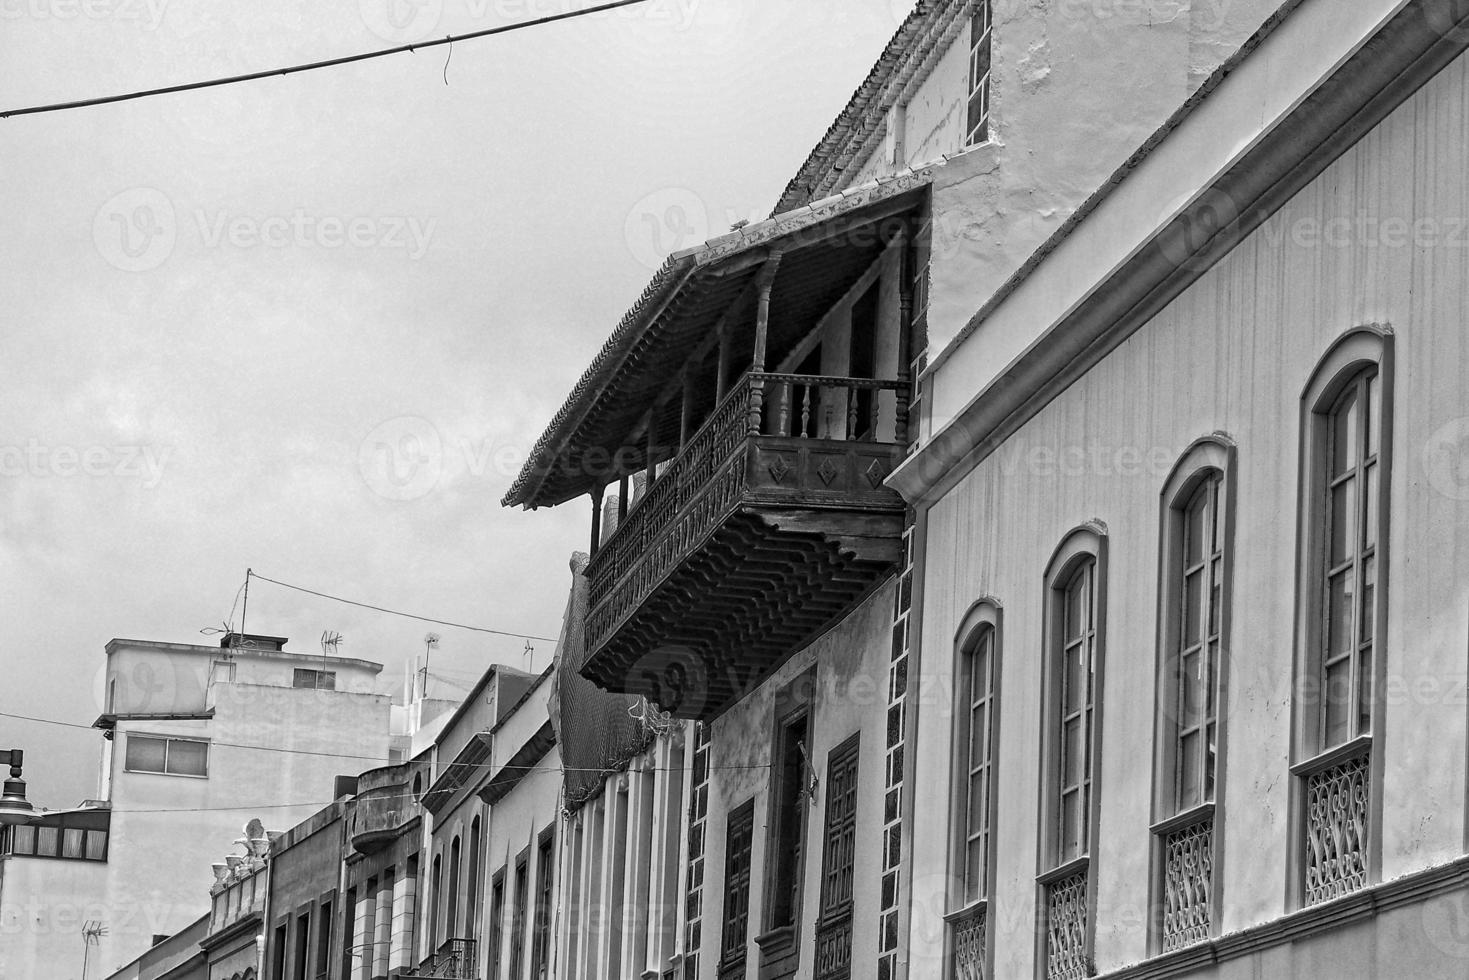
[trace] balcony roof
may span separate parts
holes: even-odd
[[[559,504],[614,481],[618,475],[646,468],[642,445],[630,451],[629,442],[651,408],[661,408],[652,433],[656,445],[676,444],[680,405],[666,396],[677,389],[679,373],[737,304],[748,300],[753,325],[753,301],[747,291],[767,256],[774,250],[783,253],[771,300],[769,348],[773,362],[824,314],[880,255],[889,242],[882,223],[911,216],[922,206],[939,163],[889,176],[743,228],[670,256],[613,332],[530,453],[524,467],[501,503],[532,508]],[[753,345],[753,329],[735,337],[735,356],[748,357]],[[603,463],[622,451],[620,471]]]

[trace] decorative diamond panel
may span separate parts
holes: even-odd
[[[767,468],[773,480],[778,484],[782,483],[791,468],[784,455],[780,454],[776,454],[774,458]]]
[[[839,468],[830,457],[826,457],[817,468],[817,474],[821,479],[828,488],[839,474]]]

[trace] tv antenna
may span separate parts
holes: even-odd
[[[81,930],[84,941],[84,961],[82,975],[82,980],[87,980],[90,960],[90,954],[92,947],[100,945],[100,938],[108,935],[108,927],[100,921],[94,920],[89,920],[84,922]]]
[[[338,653],[338,648],[344,637],[339,632],[328,630],[322,633],[320,640],[322,652],[322,672],[325,673],[327,668],[327,661],[329,657],[336,657]]]
[[[432,650],[436,648],[440,642],[441,636],[433,631],[424,635],[425,651],[423,665],[421,669],[421,695],[425,700],[427,696],[427,685],[429,677],[429,663]]]
[[[532,668],[534,653],[534,647],[531,641],[527,638],[523,652],[526,660],[526,668],[527,672],[531,672]]]

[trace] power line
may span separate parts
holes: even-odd
[[[452,43],[486,37],[646,2],[648,0],[613,0],[596,6],[549,15],[536,19],[437,39],[433,39],[282,68],[266,70],[109,96],[0,111],[0,119],[108,104],[160,95],[177,93],[333,67]]]
[[[395,610],[363,602],[353,600],[294,585],[260,575],[247,569],[247,582],[252,578],[262,580],[281,587],[335,601],[387,614],[400,616],[424,622],[482,633],[554,643],[558,642],[556,638],[493,629],[452,622]]]
[[[237,748],[257,751],[373,762],[383,766],[394,764],[379,756],[368,756],[317,750],[295,749],[274,746],[227,742],[209,739],[211,747]],[[485,769],[533,772],[543,771],[601,773],[617,770],[596,767],[557,767],[553,770],[545,767],[504,765],[450,761],[444,764],[442,775],[454,769]],[[92,731],[94,726],[0,711],[0,717]],[[773,768],[770,764],[707,765],[709,770],[752,770]],[[668,767],[647,767],[639,771],[676,771]]]

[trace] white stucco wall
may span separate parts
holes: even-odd
[[[1469,194],[1462,179],[1469,159],[1469,64],[1461,57],[1169,306],[1058,397],[940,500],[929,513],[922,660],[924,678],[952,676],[954,633],[971,602],[983,595],[998,597],[1005,610],[998,794],[1000,839],[993,939],[999,976],[1033,975],[1042,598],[1041,573],[1066,530],[1095,517],[1109,528],[1109,594],[1100,823],[1097,965],[1103,971],[1145,958],[1157,606],[1159,490],[1174,461],[1193,440],[1219,430],[1239,444],[1230,695],[1222,715],[1229,746],[1220,792],[1225,809],[1222,932],[1266,921],[1287,911],[1291,656],[1294,644],[1300,395],[1315,365],[1335,340],[1358,324],[1389,323],[1395,336],[1388,621],[1384,645],[1388,678],[1379,743],[1386,756],[1381,827],[1383,880],[1443,863],[1465,851],[1466,646],[1469,642],[1469,486],[1462,452],[1469,419],[1469,346],[1462,315],[1469,302]],[[925,705],[915,759],[917,782],[942,800],[949,795],[950,711]],[[913,858],[932,895],[944,887],[947,834],[919,832]],[[1371,941],[1419,951],[1432,938],[1415,919]],[[944,903],[919,897],[915,937],[943,935],[933,915]],[[957,359],[943,369],[958,386],[963,368]],[[983,360],[982,331],[972,357]]]

